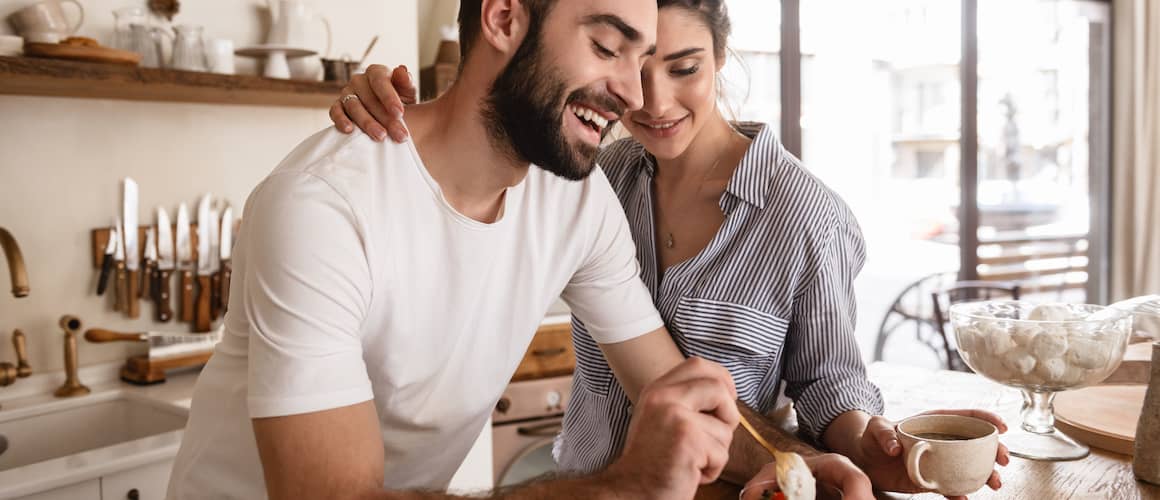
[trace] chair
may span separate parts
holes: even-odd
[[[962,281],[954,284],[941,291],[934,291],[930,295],[935,324],[941,341],[947,369],[968,372],[972,371],[963,360],[958,352],[957,347],[950,342],[951,337],[947,335],[946,326],[949,322],[949,307],[956,303],[1008,298],[1012,300],[1018,300],[1020,296],[1020,284],[1011,282],[977,281]]]
[[[918,343],[931,349],[939,359],[944,358],[938,346],[939,336],[930,300],[930,294],[947,288],[953,285],[957,279],[957,272],[940,272],[925,276],[908,285],[895,299],[883,318],[875,344],[874,361],[883,361],[887,341],[905,326],[913,324],[915,339]]]

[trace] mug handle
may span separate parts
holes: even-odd
[[[322,23],[325,29],[327,42],[325,50],[320,57],[330,57],[330,53],[332,46],[332,33],[331,26],[327,18],[321,15],[317,15],[318,18]]]
[[[929,443],[925,441],[919,441],[909,451],[906,458],[906,466],[908,474],[911,480],[921,487],[931,490],[938,490],[938,484],[930,481],[923,477],[920,470],[919,465],[922,455],[929,451],[930,447]]]
[[[69,35],[75,34],[83,24],[85,16],[84,6],[77,0],[65,0],[69,3],[71,3],[77,7],[78,11],[78,19],[75,24],[69,28]]]

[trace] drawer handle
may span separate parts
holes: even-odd
[[[558,422],[549,423],[517,428],[517,434],[523,436],[546,437],[554,437],[562,431],[562,424]]]
[[[563,347],[555,347],[557,348],[545,349],[538,349],[531,351],[531,355],[539,357],[549,357],[559,355],[564,353],[568,350]]]

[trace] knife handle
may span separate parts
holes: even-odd
[[[221,276],[220,272],[215,272],[210,275],[211,300],[210,307],[211,311],[210,314],[211,320],[216,320],[220,317],[222,308],[221,299]]]
[[[221,298],[221,305],[223,315],[229,308],[230,286],[232,275],[232,269],[229,261],[222,261],[221,278],[221,290],[220,294]]]
[[[212,321],[210,316],[211,310],[210,306],[212,293],[210,277],[205,275],[198,275],[197,280],[199,289],[198,293],[194,323],[194,332],[210,332]]]
[[[105,254],[102,263],[98,279],[96,292],[98,296],[103,295],[107,288],[109,275],[113,267],[113,263],[114,259],[112,254]]]
[[[194,316],[193,287],[193,278],[192,271],[183,269],[180,273],[180,289],[181,311],[180,322],[193,322]]]
[[[119,311],[126,310],[127,306],[126,288],[127,284],[126,272],[123,261],[115,263],[114,294],[114,311]]]
[[[140,316],[139,303],[139,270],[129,270],[127,273],[127,312],[129,318],[137,318]]]
[[[88,330],[84,333],[84,337],[88,342],[100,343],[118,341],[141,341],[148,340],[146,336],[140,333],[136,334],[122,333],[104,329],[93,328]]]
[[[156,265],[154,261],[145,261],[142,273],[141,280],[142,285],[139,291],[139,298],[152,300],[155,296]]]
[[[170,287],[172,271],[159,269],[157,272],[155,296],[154,297],[157,303],[157,320],[163,322],[167,322],[171,320],[173,316],[170,301]]]

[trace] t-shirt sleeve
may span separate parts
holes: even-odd
[[[582,264],[563,291],[562,297],[579,320],[583,322],[592,338],[598,343],[607,344],[626,341],[662,327],[663,323],[652,302],[651,295],[639,277],[640,271],[635,248],[624,212],[603,173],[598,169],[591,174],[592,203],[596,206],[585,219],[584,233],[587,237],[588,250]]]
[[[363,357],[360,330],[369,307],[372,287],[370,271],[358,221],[346,200],[325,181],[305,173],[291,172],[270,176],[254,194],[247,209],[244,233],[244,311],[248,324],[248,407],[251,418],[292,415],[336,408],[374,399]]]

